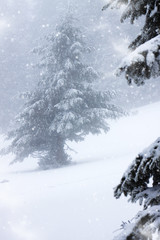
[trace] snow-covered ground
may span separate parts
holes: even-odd
[[[4,156],[0,158],[0,239],[3,240],[105,240],[111,240],[114,234],[118,234],[118,231],[112,233],[119,228],[121,223],[130,219],[141,209],[138,205],[127,203],[127,199],[123,198],[119,200],[115,200],[113,196],[113,188],[119,181],[124,171],[138,153],[159,137],[160,110],[160,102],[137,109],[130,117],[125,117],[110,123],[111,129],[107,134],[102,134],[98,136],[88,136],[85,141],[78,144],[70,143],[70,146],[76,150],[78,154],[72,153],[73,160],[73,165],[59,169],[44,171],[37,171],[36,159],[26,159],[23,163],[7,166],[13,156]],[[2,136],[0,141],[1,147],[5,144]]]

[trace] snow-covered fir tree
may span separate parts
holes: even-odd
[[[123,194],[127,197],[129,194],[131,202],[135,202],[138,200],[144,206],[144,210],[138,213],[133,222],[124,225],[124,231],[114,239],[121,240],[156,240],[160,239],[160,138],[159,138],[145,150],[137,156],[122,178],[120,184],[115,189],[114,193],[116,198],[119,198]],[[110,6],[115,7],[119,7],[124,3],[126,6],[121,19],[122,23],[126,18],[130,18],[131,23],[134,23],[134,20],[139,18],[140,16],[144,15],[145,22],[140,34],[137,37],[130,45],[129,47],[131,51],[123,61],[118,70],[118,74],[124,73],[129,85],[133,82],[138,85],[142,85],[148,79],[160,76],[160,0],[144,0],[146,1],[138,0],[112,0],[102,9],[105,9]]]
[[[17,118],[17,128],[9,132],[8,136],[12,141],[8,151],[12,151],[15,155],[15,161],[21,161],[30,155],[38,157],[40,167],[45,169],[60,166],[69,163],[69,157],[66,151],[66,145],[67,141],[81,141],[89,133],[98,134],[103,130],[106,132],[110,129],[106,121],[107,118],[116,118],[123,115],[123,111],[110,102],[114,94],[109,91],[99,91],[94,89],[93,84],[100,76],[91,66],[87,65],[84,57],[87,52],[87,48],[84,41],[85,37],[78,26],[78,22],[69,14],[56,29],[54,33],[49,35],[46,39],[47,40],[45,45],[37,48],[33,51],[39,56],[39,61],[38,66],[40,70],[40,79],[36,89],[30,94],[23,110]]]

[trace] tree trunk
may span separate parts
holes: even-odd
[[[68,156],[67,155],[65,152],[64,147],[65,142],[64,140],[61,136],[57,136],[56,139],[56,143],[54,147],[55,149],[55,155],[56,161],[58,165],[63,165],[67,163]]]
[[[55,138],[54,136],[54,141],[50,142],[50,148],[46,153],[45,155],[40,158],[39,164],[40,168],[45,169],[50,169],[60,167],[64,165],[68,164],[68,156],[65,152],[64,148],[65,140],[60,136],[56,136]]]

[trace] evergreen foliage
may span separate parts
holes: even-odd
[[[115,189],[114,194],[116,198],[120,197],[122,193],[126,196],[131,196],[130,200],[135,203],[138,199],[141,205],[143,203],[145,209],[146,209],[150,206],[159,205],[160,203],[160,190],[159,186],[160,182],[160,138],[158,138],[154,143],[137,156],[122,178],[120,183]],[[150,180],[152,180],[152,183],[150,183]]]
[[[117,73],[118,75],[124,73],[127,80],[130,85],[133,82],[138,85],[144,84],[146,80],[152,77],[156,77],[160,76],[160,57],[159,59],[160,51],[160,25],[159,27],[160,19],[160,0],[138,0],[140,1],[134,0],[112,0],[102,9],[105,9],[110,6],[113,7],[117,7],[117,8],[121,6],[121,4],[126,4],[126,7],[122,15],[121,19],[122,23],[125,19],[130,18],[130,22],[133,24],[135,20],[142,16],[145,18],[145,22],[140,34],[136,38],[130,45],[129,48],[131,52],[122,62]]]
[[[67,141],[81,141],[88,133],[99,134],[103,129],[106,133],[109,129],[108,123],[106,121],[107,118],[116,118],[122,115],[123,111],[110,102],[114,94],[108,91],[99,91],[94,89],[93,84],[100,76],[92,67],[87,65],[84,58],[87,48],[83,38],[85,38],[80,29],[74,25],[76,20],[71,16],[67,16],[63,22],[56,28],[56,32],[48,36],[46,45],[38,47],[33,51],[39,56],[39,61],[38,65],[40,72],[40,79],[37,88],[28,96],[28,100],[24,109],[17,119],[17,128],[10,131],[8,137],[13,140],[8,150],[13,152],[15,156],[14,162],[21,161],[30,155],[39,157],[39,166],[45,169],[60,166],[69,163],[69,157],[66,152],[66,145]]]
[[[119,240],[156,240],[160,239],[160,138],[159,138],[145,150],[137,156],[129,168],[124,174],[119,185],[114,189],[114,195],[117,199],[123,194],[126,196],[130,196],[130,200],[134,202],[138,201],[144,208],[144,210],[138,213],[134,220],[130,223],[124,225],[124,231],[114,239]],[[129,48],[132,52],[123,60],[117,74],[125,73],[125,77],[130,85],[133,81],[137,85],[141,85],[145,83],[146,79],[151,79],[149,78],[160,76],[160,1],[154,0],[112,0],[102,9],[105,9],[110,6],[113,7],[120,7],[121,4],[126,4],[126,7],[122,15],[121,21],[123,22],[126,18],[130,18],[131,23],[132,23],[141,16],[144,15],[145,21],[143,28],[141,32],[134,41],[130,44]]]
[[[156,207],[158,206],[154,206],[146,210],[144,210],[140,212],[135,216],[134,221],[124,224],[123,229],[123,231],[118,236],[113,239],[116,240],[159,240],[160,234],[159,236],[160,228],[160,209]]]

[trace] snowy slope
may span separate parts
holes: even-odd
[[[118,229],[122,221],[126,221],[134,216],[140,208],[138,205],[127,203],[126,199],[115,200],[113,197],[113,187],[118,183],[120,178],[124,171],[138,153],[146,147],[159,136],[160,108],[160,102],[137,109],[131,116],[110,123],[111,129],[109,133],[98,136],[88,136],[84,142],[78,144],[72,143],[68,144],[78,152],[72,154],[74,165],[64,168],[46,171],[37,171],[36,161],[32,159],[26,159],[24,163],[10,166],[7,165],[12,158],[11,154],[0,159],[0,239],[5,240],[105,240],[109,240],[118,232],[112,233]],[[0,144],[4,145],[3,137],[1,137]]]

